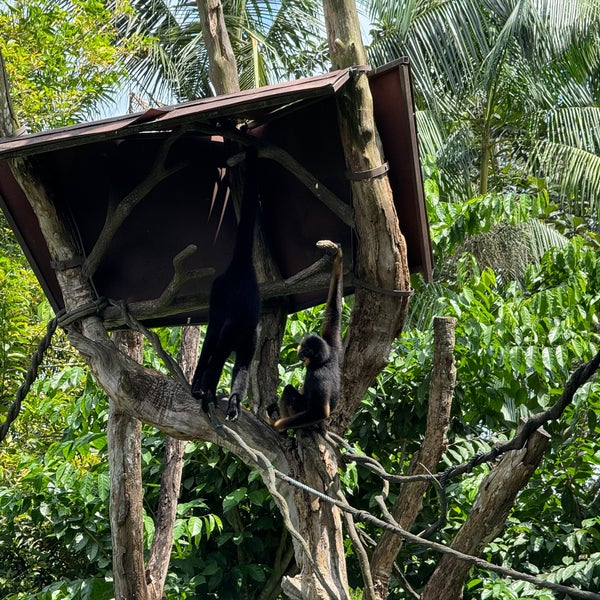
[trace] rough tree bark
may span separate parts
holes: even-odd
[[[388,362],[392,343],[402,329],[408,307],[408,298],[384,292],[374,292],[359,286],[355,292],[355,303],[345,342],[345,354],[343,366],[342,396],[344,400],[333,419],[332,426],[339,433],[345,430],[370,384]],[[353,205],[355,216],[355,232],[358,239],[356,258],[358,280],[378,287],[383,290],[410,290],[410,281],[405,240],[400,230],[387,174],[352,182]],[[338,100],[338,122],[349,172],[365,172],[379,167],[385,162],[381,142],[375,125],[372,99],[366,74],[362,68],[358,68],[350,84],[345,87]],[[365,67],[366,54],[362,40],[355,0],[323,0],[332,68]]]
[[[437,467],[447,444],[446,434],[450,423],[450,415],[456,378],[456,370],[454,356],[456,318],[435,317],[434,322],[434,357],[431,377],[426,431],[420,450],[413,455],[407,474],[411,475],[437,472]],[[385,530],[379,539],[371,560],[371,568],[377,600],[387,599],[390,578],[394,562],[403,542],[401,538]],[[390,513],[404,530],[409,530],[422,508],[423,495],[430,483],[417,481],[404,484]]]
[[[107,435],[110,478],[110,518],[113,555],[114,591],[116,600],[150,600],[145,578],[143,531],[143,485],[141,467],[141,422],[118,408],[114,402],[110,401]],[[120,349],[138,363],[142,361],[142,337],[138,332],[122,331],[114,334],[114,342]]]
[[[221,0],[197,0],[197,5],[201,21],[203,38],[209,58],[209,77],[217,95],[234,93],[240,90],[237,69],[237,63],[230,40],[228,35],[223,35],[226,29]]]
[[[169,565],[173,539],[173,531],[179,494],[183,461],[184,441],[167,436],[165,440],[161,482],[155,520],[155,530],[147,564],[144,563],[143,522],[142,512],[143,500],[143,485],[141,467],[141,421],[116,407],[111,399],[107,432],[111,481],[110,492],[110,512],[115,598],[119,600],[135,600],[140,599],[159,600],[162,596]],[[188,327],[183,330],[180,352],[180,362],[184,373],[190,381],[195,367],[199,335],[199,327]],[[138,363],[143,361],[143,338],[141,333],[125,330],[116,332],[112,337],[116,346]]]

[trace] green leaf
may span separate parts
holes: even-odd
[[[242,487],[235,490],[223,498],[223,509],[225,513],[238,505],[241,501],[247,497],[247,487]]]

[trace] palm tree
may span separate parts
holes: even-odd
[[[287,0],[271,2],[263,0],[228,0],[223,2],[226,22],[238,64],[240,85],[243,90],[326,71],[328,60],[321,5],[318,0],[304,0],[300,3]],[[195,3],[184,0],[132,0],[133,14],[119,22],[121,31],[130,35],[134,31],[148,39],[148,53],[128,58],[126,65],[134,87],[150,104],[179,102],[213,95],[208,75],[208,61],[202,37],[198,10]]]
[[[381,64],[405,54],[411,59],[415,83],[422,153],[432,155],[439,167],[442,197],[449,199],[468,198],[491,191],[529,191],[542,184],[565,209],[572,213],[593,218],[596,229],[600,207],[600,116],[598,75],[600,71],[600,0],[402,0],[393,4],[382,0],[363,0],[368,7],[372,28],[369,56],[373,65]]]

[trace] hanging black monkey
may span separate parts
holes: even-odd
[[[229,401],[226,416],[227,420],[236,421],[240,413],[240,404],[247,391],[249,380],[249,368],[257,345],[257,327],[260,315],[260,296],[252,257],[255,224],[259,205],[257,162],[257,148],[249,147],[246,152],[245,184],[241,205],[240,217],[232,259],[226,270],[213,281],[209,301],[208,326],[197,366],[192,380],[191,393],[197,399],[201,400],[203,410],[208,412],[210,404],[215,401],[216,391],[225,361],[235,351],[235,357]]]
[[[279,401],[279,417],[272,425],[281,431],[291,428],[300,428],[317,423],[329,417],[331,411],[335,408],[340,396],[340,372],[342,351],[341,324],[343,280],[342,248],[337,244],[337,251],[333,263],[322,335],[310,334],[303,339],[298,348],[298,356],[307,368],[302,390],[298,391],[291,385],[286,385]]]

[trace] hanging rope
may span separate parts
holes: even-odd
[[[38,371],[44,356],[50,346],[54,334],[59,325],[64,328],[74,322],[87,316],[99,315],[108,302],[104,297],[79,307],[68,313],[62,312],[49,320],[46,326],[46,332],[44,336],[40,341],[36,350],[32,356],[30,366],[27,372],[23,383],[17,391],[15,400],[10,406],[5,420],[0,426],[0,443],[4,440],[11,425],[18,416],[21,410],[23,400],[27,395],[37,377]]]
[[[52,338],[58,326],[59,317],[54,317],[47,322],[46,333],[40,341],[36,350],[32,356],[31,360],[31,364],[26,374],[24,382],[19,388],[16,394],[16,399],[11,405],[7,413],[6,419],[0,426],[0,443],[4,440],[12,423],[19,415],[23,401],[37,377],[39,367],[42,361],[44,355],[50,346]]]

